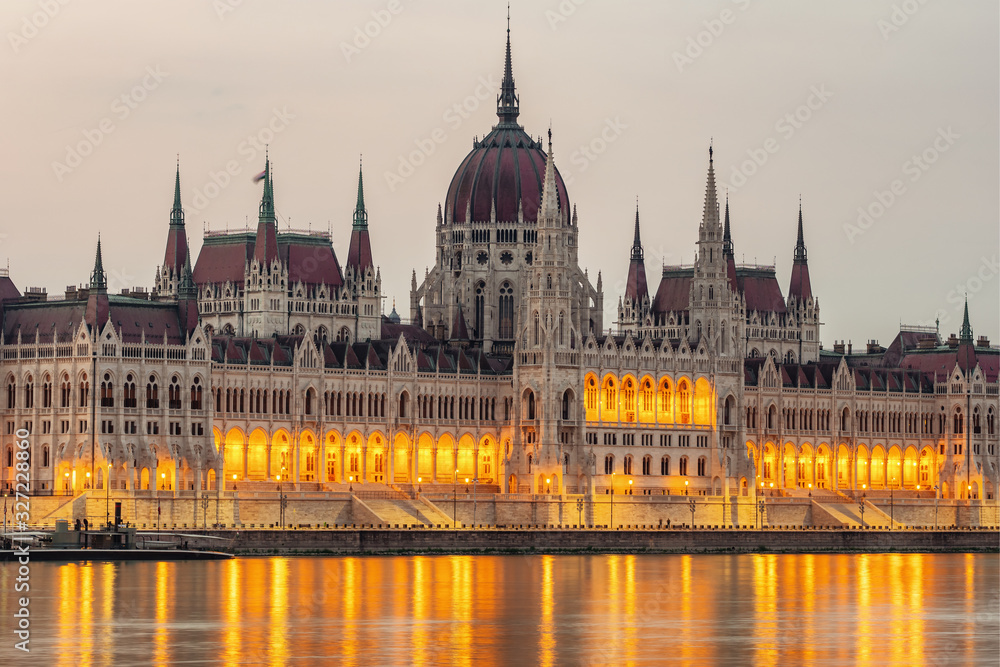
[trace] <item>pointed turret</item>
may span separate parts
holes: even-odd
[[[973,344],[973,331],[970,323],[968,303],[967,295],[965,300],[963,321],[959,337],[959,342]]]
[[[358,192],[356,206],[353,217],[353,226],[347,261],[347,268],[356,270],[360,276],[365,270],[373,267],[372,255],[368,227],[368,215],[365,207],[363,187],[363,175],[359,167]]]
[[[178,290],[178,304],[180,321],[186,332],[190,334],[199,325],[199,313],[197,301],[197,288],[194,282],[189,258],[187,258],[182,268]]]
[[[497,115],[501,125],[509,125],[516,126],[519,113],[519,98],[516,93],[512,69],[510,34],[510,19],[508,10],[508,18],[506,52],[504,74],[497,100]]]
[[[470,340],[468,329],[461,303],[458,303],[456,313],[451,331],[451,340],[464,341]]]
[[[181,205],[181,198],[179,176],[179,164],[178,162],[175,178],[174,199],[171,211],[167,242],[162,270],[176,279],[180,274],[188,255],[188,244],[187,244],[183,209]]]
[[[270,267],[273,261],[278,258],[277,236],[272,177],[270,173],[269,158],[266,158],[264,177],[264,187],[259,212],[259,220],[255,245],[254,256],[256,260],[266,267]]]
[[[789,295],[803,302],[812,298],[811,285],[808,268],[806,247],[804,241],[801,200],[800,203],[798,221],[797,242],[795,247],[789,291]]]
[[[717,226],[719,223],[719,210],[717,198],[716,181],[714,170],[713,149],[710,145],[709,152],[710,158],[707,179],[705,199],[702,224],[704,227]]]
[[[731,233],[729,202],[727,192],[725,210],[723,245],[723,255],[726,260],[727,266],[727,276],[731,291],[738,294],[738,283],[736,275],[736,269],[734,249]]]
[[[634,231],[634,239],[631,253],[625,297],[637,304],[641,304],[648,296],[647,279],[644,266],[644,255],[640,237],[639,209],[637,204],[636,209]]]
[[[548,149],[539,216],[539,226],[559,226],[559,197],[555,177],[556,171],[552,146],[552,132],[549,128],[548,137]]]
[[[92,271],[89,284],[89,288],[91,292],[107,292],[107,285],[106,276],[103,265],[101,242],[100,235],[98,237],[94,267]]]
[[[100,236],[99,235],[97,246],[94,266],[89,283],[89,293],[85,318],[95,336],[107,321],[110,309],[108,296],[106,275],[104,271]]]

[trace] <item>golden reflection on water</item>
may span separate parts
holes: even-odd
[[[251,558],[220,562],[174,563],[33,564],[32,628],[52,627],[51,641],[32,658],[66,666],[195,663],[293,665],[319,661],[347,665],[389,664],[468,665],[656,664],[666,661],[692,665],[732,662],[765,665],[809,664],[914,665],[941,663],[994,664],[1000,645],[994,609],[1000,578],[995,555],[862,554],[858,555],[755,555],[736,556],[646,555],[566,556],[427,556],[380,558]],[[40,595],[37,582],[52,582],[50,593]]]
[[[170,596],[174,589],[173,585],[174,579],[172,575],[175,563],[156,562],[155,577],[156,586],[155,597],[156,602],[155,613],[155,631],[153,660],[156,665],[170,665],[170,634],[168,622],[174,620],[170,607]]]
[[[541,616],[539,626],[540,636],[540,654],[538,664],[542,667],[550,667],[555,664],[555,631],[553,615],[554,606],[553,573],[554,557],[546,554],[542,559],[541,607]]]
[[[235,664],[239,659],[241,652],[240,616],[242,609],[242,589],[240,576],[243,561],[233,560],[222,563],[225,587],[222,598],[225,609],[224,637],[223,641],[225,660],[227,664]]]

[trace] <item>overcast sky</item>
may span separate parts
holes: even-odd
[[[649,283],[656,289],[662,264],[691,264],[702,210],[709,140],[713,139],[720,190],[729,189],[737,261],[775,265],[786,294],[801,194],[813,290],[821,302],[823,341],[876,339],[887,345],[901,324],[930,324],[939,317],[943,334],[959,330],[962,296],[968,291],[974,331],[1000,343],[998,4],[993,0],[953,3],[910,0],[838,2],[538,0],[512,3],[513,64],[524,128],[535,137],[553,127],[555,156],[579,212],[582,265],[602,274],[610,323],[626,276],[635,203],[638,196]],[[269,140],[281,226],[333,230],[336,252],[345,261],[362,152],[374,257],[381,268],[384,291],[407,318],[410,273],[433,264],[436,208],[473,140],[495,124],[495,94],[502,72],[507,3],[478,1],[268,2],[261,0],[110,1],[4,0],[1,7],[4,114],[0,254],[18,287],[45,286],[51,297],[87,280],[99,230],[111,287],[150,286],[163,255],[178,152],[189,240],[197,252],[203,231],[255,227],[261,187],[250,180],[263,167],[262,140]]]

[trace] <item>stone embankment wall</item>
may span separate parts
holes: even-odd
[[[1000,535],[996,530],[974,529],[951,531],[885,530],[857,531],[818,529],[784,530],[584,530],[562,529],[551,530],[499,529],[472,530],[430,529],[391,530],[364,529],[302,530],[211,530],[204,533],[223,540],[190,540],[190,546],[228,550],[240,554],[384,554],[414,552],[434,553],[483,552],[695,552],[949,552],[1000,551]]]

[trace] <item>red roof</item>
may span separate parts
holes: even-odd
[[[776,279],[774,269],[770,267],[737,267],[736,272],[739,287],[746,301],[746,311],[785,313],[786,309],[779,285]]]
[[[193,272],[194,282],[199,285],[230,282],[240,285],[244,283],[246,262],[253,255],[254,235],[246,233],[235,233],[222,236],[209,236],[205,238]]]
[[[807,262],[798,260],[793,263],[789,291],[789,295],[797,298],[802,301],[812,298],[811,286]]]
[[[144,334],[147,343],[162,344],[165,334],[168,344],[176,345],[185,343],[186,333],[179,318],[177,305],[169,302],[153,302],[113,295],[108,297],[108,309],[107,318],[124,342],[130,344],[141,343]],[[14,304],[5,309],[3,327],[5,341],[16,341],[19,330],[23,340],[34,340],[36,329],[40,342],[49,343],[53,342],[53,333],[57,333],[60,341],[70,341],[86,312],[88,301],[79,300],[75,301],[57,301],[28,304]]]
[[[335,288],[343,285],[343,276],[334,249],[325,235],[312,236],[293,232],[278,235],[279,255],[288,267],[291,284],[301,281],[308,285],[324,284]],[[244,282],[246,263],[254,254],[254,235],[243,232],[232,234],[206,237],[193,272],[195,282],[199,285],[231,282],[240,286]]]
[[[682,269],[678,270],[665,270],[652,304],[652,310],[656,313],[665,313],[679,311],[687,311],[690,303],[690,292],[693,279],[693,269]]]
[[[628,278],[625,295],[626,299],[639,302],[648,296],[647,280],[643,260],[631,260],[629,267]]]
[[[172,268],[177,275],[180,275],[187,257],[188,251],[188,247],[184,227],[171,225],[168,232],[168,236],[163,267],[166,268]]]
[[[347,266],[357,269],[359,272],[363,272],[367,269],[373,267],[373,261],[369,233],[367,229],[354,229],[352,232],[347,261]]]
[[[9,277],[10,276],[0,276],[0,302],[8,300],[17,300],[20,296],[20,292]]]
[[[519,205],[523,210],[523,220],[537,223],[545,171],[546,155],[541,144],[531,138],[519,127],[502,126],[496,128],[481,141],[475,143],[473,149],[460,164],[449,186],[446,202],[447,215],[452,222],[466,222],[466,209],[471,206],[471,221],[490,221],[495,202],[497,221],[517,221]],[[570,210],[567,189],[557,169],[556,182],[560,208],[565,224],[570,224]]]

